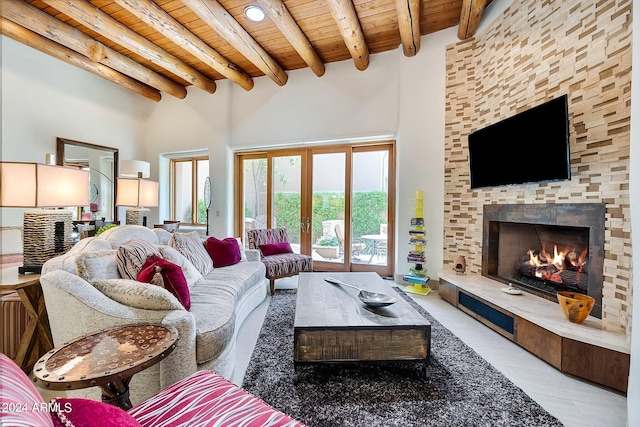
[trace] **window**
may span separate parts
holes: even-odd
[[[204,193],[205,180],[209,175],[209,161],[208,157],[195,157],[189,158],[171,159],[171,218],[187,225],[206,225],[206,207]]]

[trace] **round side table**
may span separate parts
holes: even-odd
[[[177,330],[171,326],[148,324],[132,324],[102,330],[80,337],[53,349],[40,358],[34,367],[35,382],[42,388],[56,390],[70,390],[98,386],[102,391],[102,401],[119,407],[126,410],[132,407],[129,395],[129,383],[133,375],[157,363],[173,351],[178,340]]]

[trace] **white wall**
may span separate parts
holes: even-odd
[[[152,221],[168,219],[171,215],[168,208],[169,186],[168,178],[169,170],[169,158],[172,153],[190,151],[208,153],[210,161],[210,171],[212,194],[210,213],[210,235],[227,236],[232,232],[232,211],[233,183],[231,171],[233,165],[228,143],[231,83],[227,80],[217,81],[217,90],[213,95],[197,88],[190,87],[186,98],[182,100],[176,99],[163,99],[152,112],[145,126],[144,147],[144,158],[152,164],[152,176],[160,177],[160,203],[165,205],[158,213],[157,219],[152,217]]]
[[[339,140],[344,138],[394,134],[397,128],[398,100],[397,96],[398,62],[398,50],[372,56],[369,68],[365,71],[358,71],[351,61],[327,64],[324,76],[319,78],[309,68],[289,72],[289,79],[285,86],[280,87],[268,78],[262,77],[256,79],[254,88],[247,92],[236,86],[233,90],[231,121],[231,148],[236,149],[299,143],[322,140]]]
[[[2,49],[2,140],[1,157],[2,161],[22,161],[45,162],[46,153],[56,153],[56,137],[60,137],[118,148],[122,159],[135,158],[139,152],[137,144],[140,140],[142,125],[156,104],[92,74],[53,58],[3,36],[1,41]],[[1,225],[22,225],[22,209],[2,208],[1,213]]]

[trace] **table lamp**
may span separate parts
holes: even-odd
[[[159,183],[154,181],[142,179],[142,172],[137,179],[117,178],[117,193],[116,206],[130,206],[135,208],[126,210],[126,224],[140,225],[147,226],[150,212],[149,207],[158,207],[158,201]]]
[[[0,207],[35,208],[56,208],[87,205],[89,198],[89,172],[80,169],[26,162],[0,162]],[[73,213],[65,209],[40,209],[25,211],[23,219],[23,267],[19,267],[19,273],[40,273],[43,264],[48,260],[67,251],[73,244],[72,236],[73,226]]]

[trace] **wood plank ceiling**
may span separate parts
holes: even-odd
[[[308,68],[319,77],[324,76],[326,63],[351,60],[357,69],[363,71],[369,67],[369,55],[402,47],[405,56],[413,56],[420,50],[420,36],[458,25],[458,38],[463,39],[472,37],[477,29],[484,9],[492,0],[46,0],[2,0],[2,34],[107,79],[149,99],[159,102],[163,93],[183,99],[187,94],[186,87],[192,85],[213,94],[216,89],[216,80],[228,79],[246,90],[252,90],[254,77],[266,76],[282,87],[288,81],[287,71]],[[249,5],[259,5],[268,17],[262,22],[252,22],[243,13]]]

